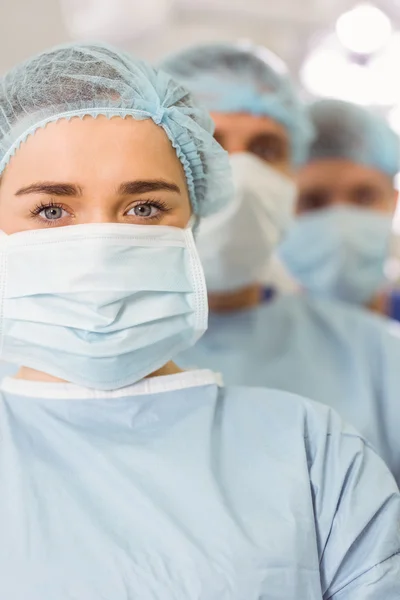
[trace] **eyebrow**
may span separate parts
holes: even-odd
[[[159,179],[156,180],[140,180],[128,182],[121,184],[118,191],[120,195],[132,195],[158,191],[169,191],[177,193],[181,192],[180,188],[174,183]]]
[[[36,182],[28,186],[21,188],[16,192],[16,196],[41,193],[56,196],[66,196],[70,197],[75,196],[82,196],[82,190],[80,186],[65,183],[45,182]]]
[[[61,196],[74,197],[83,195],[81,186],[66,183],[44,182],[36,182],[28,186],[21,188],[16,192],[16,196],[39,193],[56,196]],[[163,180],[135,180],[137,181],[124,182],[119,187],[117,192],[121,195],[132,195],[158,191],[169,191],[177,193],[181,192],[180,188],[174,183]]]
[[[281,145],[286,147],[289,142],[284,136],[274,132],[264,132],[256,134],[250,138],[249,143],[251,144],[255,142],[264,141],[272,142],[281,144]]]

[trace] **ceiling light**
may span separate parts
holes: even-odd
[[[341,15],[338,20],[336,26],[336,32],[339,39],[345,48],[355,53],[362,54],[372,54],[382,48],[389,39],[392,31],[391,21],[386,14],[376,7],[370,4],[360,4],[353,9]]]

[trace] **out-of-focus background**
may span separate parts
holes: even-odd
[[[305,97],[332,96],[374,107],[387,116],[394,129],[400,131],[400,0],[375,0],[373,4],[350,0],[12,0],[3,0],[0,5],[0,73],[32,54],[52,45],[78,39],[106,41],[124,48],[152,61],[183,46],[198,42],[248,39],[267,46],[285,61]],[[400,216],[397,222],[400,231]]]
[[[183,46],[198,42],[248,39],[267,46],[284,60],[306,95],[316,96],[334,96],[366,105],[373,105],[388,115],[393,126],[400,132],[400,0],[376,0],[373,4],[351,0],[16,0],[9,2],[3,1],[0,5],[0,73],[27,57],[52,45],[78,39],[110,42],[153,61]]]
[[[89,39],[104,40],[122,46],[153,61],[166,53],[197,41],[249,39],[268,46],[287,62],[293,74],[303,78],[314,93],[333,93],[335,86],[339,87],[338,93],[367,104],[391,105],[400,99],[400,83],[395,86],[396,72],[387,81],[385,76],[400,55],[400,0],[376,0],[373,5],[349,0],[33,0],[3,1],[0,6],[0,72],[26,57],[51,45],[75,39]],[[356,11],[340,18],[342,14],[356,7]],[[368,74],[375,80],[368,84]],[[379,72],[382,79],[377,86]]]

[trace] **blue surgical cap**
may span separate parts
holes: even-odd
[[[400,156],[400,146],[398,137],[388,124],[385,119],[371,110],[349,103],[334,99],[324,99],[311,104],[309,108],[309,115],[313,122],[316,132],[316,136],[311,146],[308,161],[330,158],[340,158],[347,159],[360,164],[375,168],[393,178],[399,170]]]
[[[213,124],[206,111],[197,105],[190,94],[167,74],[156,70],[147,64],[113,48],[93,44],[56,47],[24,62],[7,73],[0,81],[0,174],[4,170],[10,159],[25,140],[39,128],[57,120],[83,116],[132,117],[139,120],[150,119],[163,128],[183,165],[194,213],[201,217],[217,211],[229,201],[232,195],[228,156],[213,138]]]
[[[300,164],[307,154],[309,143],[312,137],[312,126],[304,108],[291,85],[286,69],[278,57],[264,48],[245,43],[215,44],[191,47],[167,58],[160,66],[191,90],[210,112],[237,113],[242,112],[260,116],[267,116],[284,126],[290,137],[293,164]]]

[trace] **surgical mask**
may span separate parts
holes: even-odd
[[[266,267],[274,250],[280,241],[291,222],[296,194],[296,187],[292,181],[252,154],[243,153],[231,155],[231,162],[235,193],[234,201],[226,209],[215,215],[202,220],[196,238],[196,243],[204,269],[208,290],[216,292],[236,290],[256,282],[264,276]]]
[[[97,389],[110,390],[130,385],[160,368],[178,353],[194,344],[207,328],[207,298],[204,278],[191,230],[172,227],[122,224],[88,224],[51,229],[28,231],[0,237],[0,290],[1,294],[0,355],[1,359],[38,370],[73,383]]]
[[[371,210],[353,207],[342,206],[324,209],[299,217],[279,250],[279,255],[292,273],[305,288],[316,295],[333,298],[360,305],[367,304],[385,283],[384,269],[390,246],[392,217]]]

